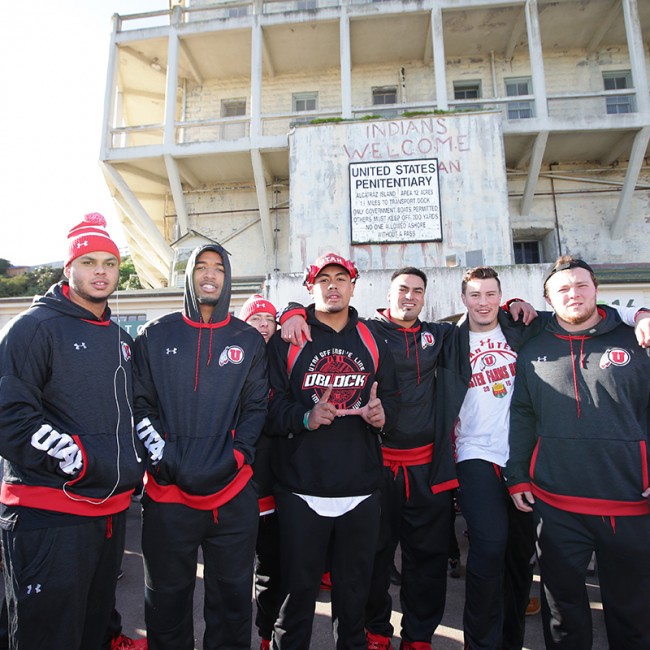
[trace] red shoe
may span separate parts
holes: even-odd
[[[376,634],[367,631],[366,634],[367,650],[392,650],[391,638],[389,637]]]
[[[120,635],[112,640],[111,645],[111,650],[147,650],[148,646],[147,643],[147,639],[132,639],[124,635]]]
[[[267,639],[261,638],[260,650],[270,650],[271,648],[271,641]]]
[[[332,587],[331,576],[330,572],[327,572],[322,575],[320,586],[320,590],[330,591]]]
[[[527,606],[525,614],[527,616],[531,616],[539,614],[541,610],[541,605],[540,600],[536,597],[531,597]]]
[[[431,643],[423,642],[410,642],[402,640],[400,646],[400,650],[432,650]]]

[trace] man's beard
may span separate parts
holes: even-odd
[[[573,325],[579,325],[586,322],[590,320],[596,312],[598,308],[594,307],[590,313],[586,314],[565,314],[561,316],[562,320]]]
[[[335,305],[325,305],[319,310],[321,311],[332,314],[341,312],[348,309],[348,305],[339,304]]]
[[[197,302],[202,305],[215,306],[218,304],[219,299],[215,297],[210,297],[200,296],[198,297],[197,298]]]
[[[77,292],[80,296],[89,302],[97,304],[101,304],[106,302],[107,301],[107,297],[102,297],[94,296]]]
[[[97,296],[90,293],[81,288],[70,284],[71,290],[75,293],[81,298],[91,303],[95,304],[99,304],[106,303],[108,299],[117,289],[117,282],[105,296]]]

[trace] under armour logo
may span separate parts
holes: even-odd
[[[537,360],[539,362],[546,362],[547,360],[547,356],[542,356],[544,357],[538,357]]]
[[[87,349],[85,342],[80,342],[82,343],[74,343],[74,346],[76,350],[85,349]]]
[[[86,240],[82,240],[84,241],[77,242],[76,245],[77,248],[86,247],[88,246],[88,241]]]
[[[27,594],[30,595],[33,593],[41,593],[42,589],[42,587],[40,583],[39,583],[35,585],[27,585]]]
[[[172,354],[176,354],[177,352],[177,348],[167,348],[166,350],[166,354],[168,355]]]

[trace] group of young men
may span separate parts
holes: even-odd
[[[364,321],[350,304],[359,272],[353,262],[330,252],[306,270],[305,284],[313,302],[306,308],[294,303],[284,310],[282,334],[274,336],[273,306],[259,295],[247,302],[239,319],[230,316],[231,271],[227,252],[216,243],[196,248],[187,264],[184,309],[147,324],[135,342],[112,321],[107,302],[118,283],[119,253],[99,215],[90,215],[70,231],[64,279],[0,333],[0,454],[5,461],[0,514],[11,649],[110,649],[108,633],[124,542],[126,509],[143,476],[142,519],[147,644],[153,650],[193,650],[193,599],[199,547],[203,552],[205,596],[204,650],[250,648],[252,627],[253,558],[256,565],[257,622],[264,648],[308,650],[322,573],[331,573],[333,630],[337,648],[379,650],[392,647],[390,573],[397,544],[402,548],[401,649],[429,650],[444,612],[452,493],[456,489],[469,534],[464,631],[466,649],[521,648],[535,537],[543,582],[543,615],[547,647],[582,649],[591,646],[591,626],[585,579],[591,553],[597,553],[609,643],[612,648],[650,648],[650,621],[642,612],[650,579],[649,389],[650,335],[647,313],[623,314],[596,304],[597,281],[588,263],[561,257],[547,276],[543,291],[555,314],[539,314],[520,301],[502,308],[500,280],[494,270],[483,266],[466,272],[460,292],[468,313],[460,325],[420,322],[428,277],[410,266],[393,273],[386,307]]]

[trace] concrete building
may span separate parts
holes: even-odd
[[[637,0],[242,0],[216,2],[172,0],[168,11],[114,17],[107,79],[101,164],[121,215],[130,249],[144,287],[176,287],[189,244],[202,237],[217,240],[231,252],[235,278],[266,277],[266,293],[280,304],[286,295],[307,299],[297,286],[300,273],[318,254],[332,250],[353,258],[373,287],[354,300],[362,314],[383,302],[389,271],[409,263],[427,269],[434,280],[427,317],[441,317],[461,310],[457,295],[461,268],[482,263],[499,266],[513,282],[504,284],[509,295],[522,294],[541,308],[540,269],[563,253],[578,254],[603,268],[603,275],[612,282],[610,300],[650,304],[650,170],[647,159],[650,136],[650,1]]]

